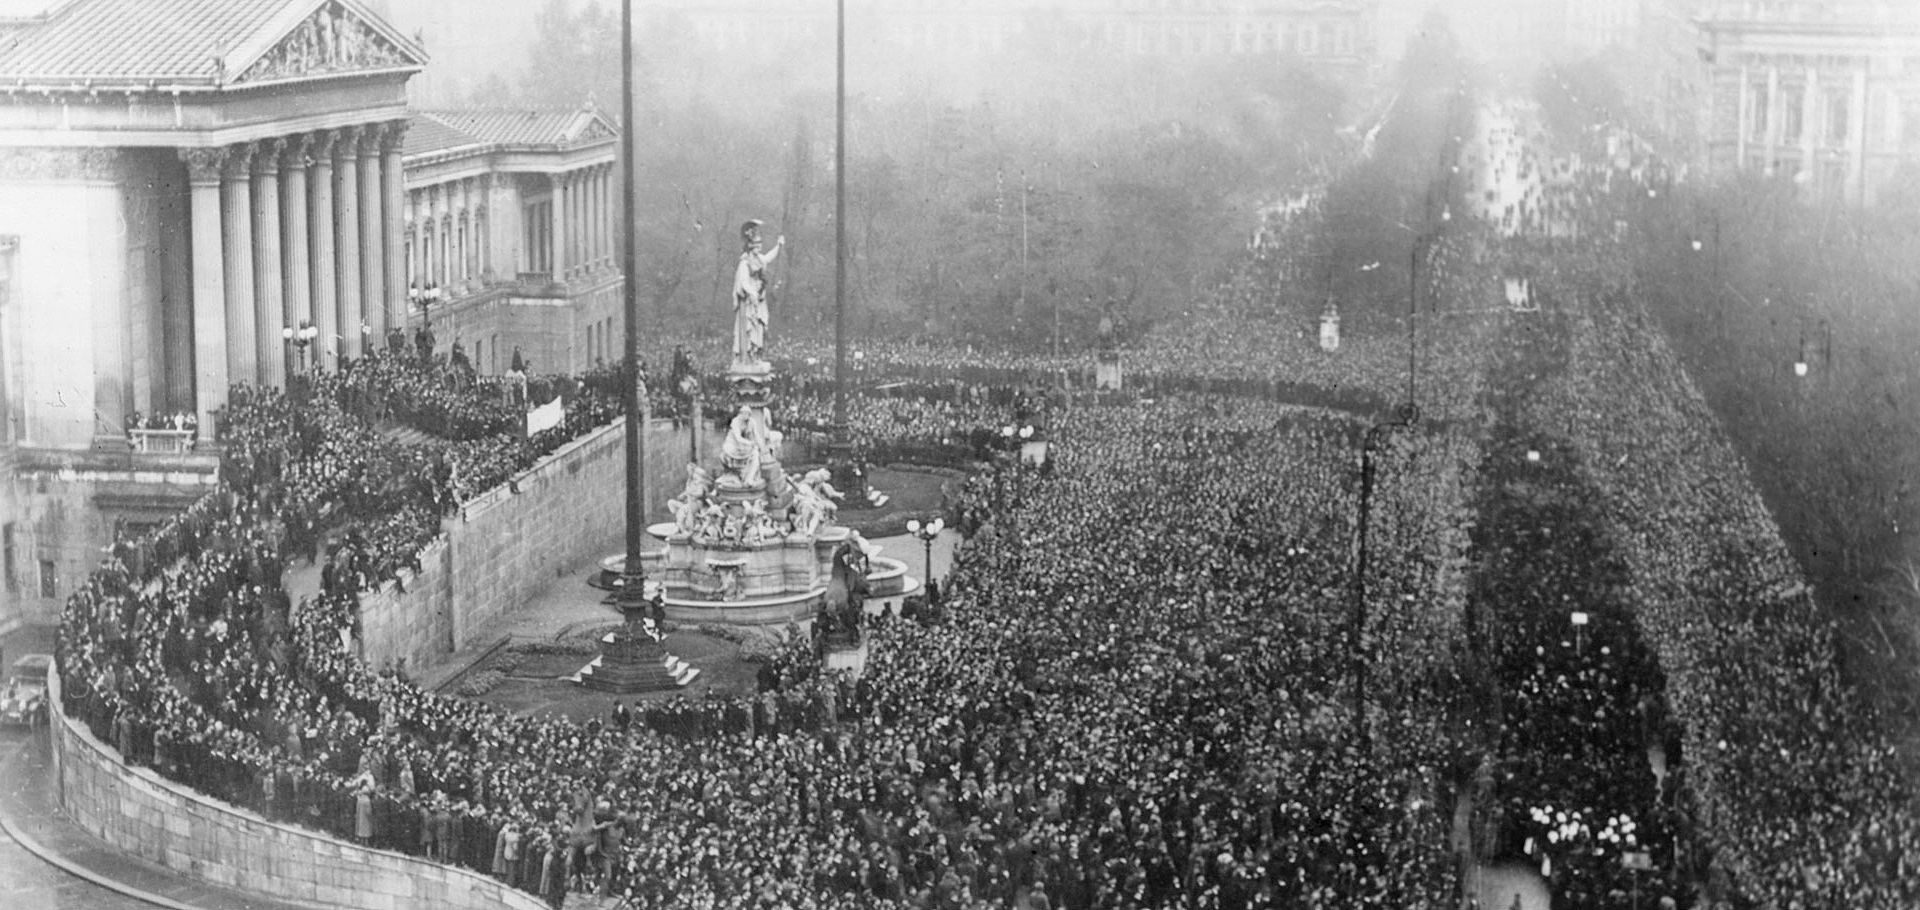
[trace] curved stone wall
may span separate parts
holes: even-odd
[[[59,783],[59,803],[68,816],[83,829],[116,848],[184,874],[221,885],[332,910],[545,910],[539,898],[474,872],[389,851],[369,849],[316,832],[271,822],[249,811],[215,801],[144,768],[126,766],[118,754],[61,711],[58,671],[51,673],[53,758]]]

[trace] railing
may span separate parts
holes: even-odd
[[[133,429],[127,431],[127,440],[133,452],[144,454],[185,454],[192,451],[198,434],[193,430],[149,429]]]

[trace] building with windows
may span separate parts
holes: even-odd
[[[441,351],[459,343],[480,372],[505,372],[516,348],[534,371],[577,372],[617,358],[623,285],[618,262],[618,136],[612,120],[590,106],[572,110],[443,110],[414,112],[404,147],[406,254],[410,324],[430,324]]]
[[[1715,171],[1744,170],[1792,180],[1810,197],[1867,205],[1920,161],[1920,6],[1898,0],[1739,0],[1713,4],[1698,21],[1699,58],[1705,68],[1705,163]]]
[[[304,359],[327,364],[355,355],[404,313],[406,295],[401,154],[407,125],[406,82],[425,65],[425,52],[355,0],[11,0],[0,12],[0,244],[0,414],[6,418],[8,501],[0,536],[10,603],[47,615],[96,561],[116,526],[156,523],[212,487],[218,456],[213,437],[231,383],[278,384]],[[168,416],[168,425],[128,432],[134,414]],[[287,336],[312,325],[312,342],[299,347]]]
[[[616,127],[596,111],[412,111],[408,83],[426,64],[425,52],[359,0],[0,0],[0,239],[0,629],[23,618],[50,619],[119,529],[155,525],[214,487],[219,458],[218,425],[230,384],[282,385],[298,370],[336,366],[431,318],[443,352],[459,340],[480,370],[505,371],[517,346],[538,370],[577,370],[613,353],[621,282],[616,264]]]

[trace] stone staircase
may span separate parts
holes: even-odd
[[[667,652],[659,635],[649,631],[630,638],[621,638],[619,632],[609,632],[602,638],[603,652],[568,679],[592,690],[620,694],[668,690],[688,686],[702,671]]]

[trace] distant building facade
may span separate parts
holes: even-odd
[[[457,341],[480,372],[505,373],[517,348],[534,371],[574,373],[617,358],[623,281],[619,269],[618,135],[611,119],[589,107],[567,111],[471,110],[418,111],[412,116],[404,150],[406,250],[410,326],[431,324],[438,349],[448,352]]]
[[[1912,178],[1912,168],[1920,164],[1920,7],[1904,0],[1743,0],[1715,4],[1699,19],[1699,57],[1706,69],[1705,162],[1715,172],[1750,171],[1793,180],[1811,198],[1870,205],[1895,180]]]

